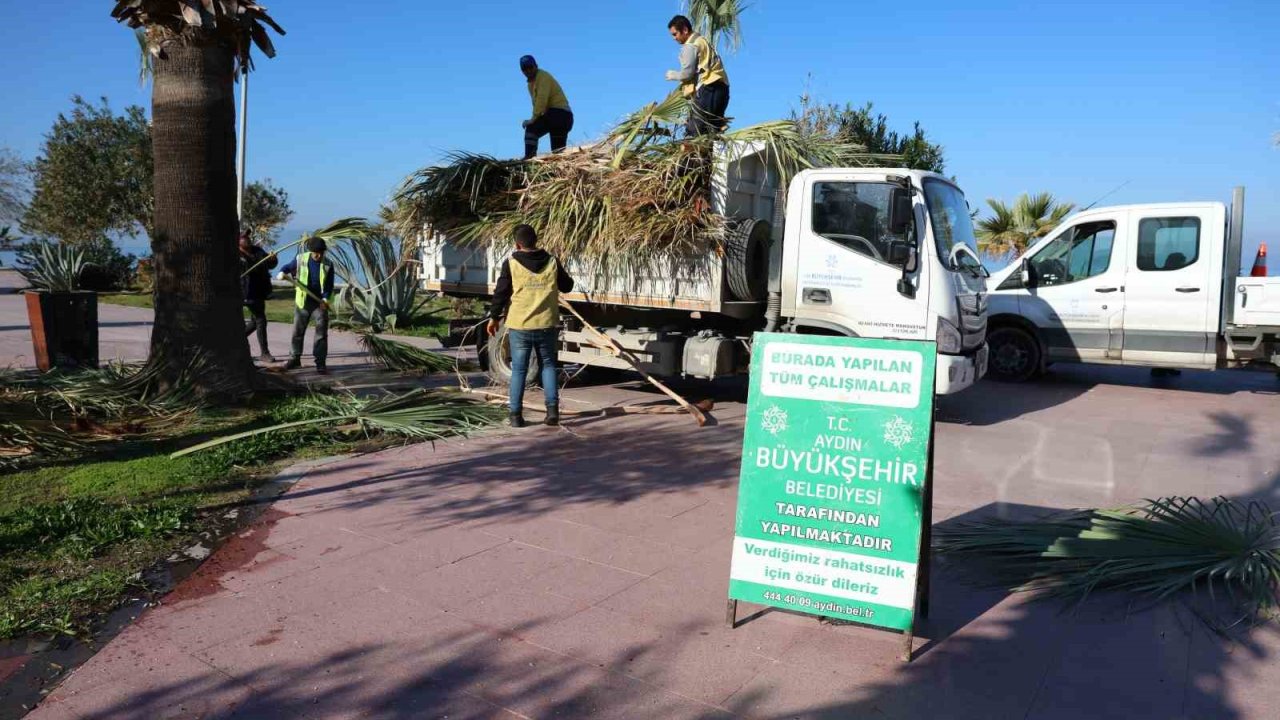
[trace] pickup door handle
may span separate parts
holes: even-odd
[[[831,301],[830,290],[823,288],[805,288],[803,292],[803,298],[805,303],[812,304],[830,305]]]
[[[1120,289],[1116,287],[1102,287],[1098,288],[1095,288],[1095,292],[1100,293],[1111,293],[1116,292]]]
[[[1180,293],[1195,293],[1200,291],[1200,288],[1196,287],[1180,287],[1175,290]]]

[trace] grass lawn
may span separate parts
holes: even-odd
[[[454,300],[435,297],[422,306],[422,315],[417,322],[388,331],[384,334],[422,337],[433,337],[447,334],[449,319],[454,315],[451,311]],[[295,305],[292,297],[274,297],[266,303],[266,314],[270,322],[292,324]],[[109,304],[146,308],[154,307],[151,293],[117,293],[99,295],[99,302]],[[477,315],[483,311],[477,306],[467,309]],[[285,290],[276,290],[276,296],[284,295]]]
[[[210,438],[269,423],[297,419],[302,411],[298,400],[280,399],[256,409],[225,413],[198,421],[167,438],[113,442],[97,446],[88,454],[0,473],[0,639],[32,633],[81,634],[131,592],[145,591],[139,574],[173,554],[192,544],[226,512],[226,505],[247,498],[255,486],[270,477],[283,459],[338,453],[352,447],[316,433],[259,436],[173,460],[167,454]]]

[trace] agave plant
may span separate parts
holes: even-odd
[[[348,393],[333,395],[314,395],[309,399],[307,408],[314,417],[270,426],[215,439],[175,453],[170,457],[179,457],[247,438],[267,434],[295,431],[303,428],[318,427],[341,433],[358,433],[367,437],[379,434],[418,440],[433,440],[469,434],[499,422],[505,417],[505,410],[476,400],[460,393],[438,390],[416,389],[402,394],[391,394],[375,397],[361,397]]]
[[[335,311],[340,315],[347,315],[357,324],[370,327],[376,332],[410,322],[427,301],[418,297],[419,277],[419,262],[414,255],[412,243],[397,243],[384,231],[376,228],[369,233],[333,247],[329,254],[337,274],[346,281],[335,297]]]
[[[1242,503],[1223,498],[1206,500],[1173,497],[1147,501],[1142,507],[1069,512],[1029,521],[996,519],[965,523],[936,532],[934,546],[939,553],[970,561],[985,578],[996,585],[1080,601],[1096,590],[1112,590],[1132,593],[1155,602],[1180,594],[1203,592],[1215,598],[1220,594],[1233,601],[1248,619],[1276,610],[1280,579],[1280,524],[1265,503]]]
[[[86,266],[83,250],[69,244],[41,241],[29,245],[19,257],[19,271],[30,284],[35,288],[52,292],[71,292],[79,289],[79,279]]]

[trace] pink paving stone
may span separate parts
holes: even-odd
[[[386,549],[389,545],[384,541],[339,528],[328,528],[321,532],[313,535],[304,540],[298,540],[273,548],[281,553],[295,558],[301,561],[322,564],[344,561],[373,551]]]
[[[462,604],[453,609],[452,613],[478,626],[497,633],[523,637],[537,628],[558,622],[584,609],[586,605],[562,597],[521,587],[505,588]]]
[[[529,588],[587,604],[593,604],[644,580],[647,576],[585,560],[573,558],[564,564],[533,577],[528,583]]]
[[[49,707],[54,714],[70,712],[83,717],[133,719],[141,720],[204,717],[232,709],[248,696],[248,688],[227,675],[189,655],[154,641],[123,665],[120,660],[98,655],[80,670],[93,672],[95,663],[116,666],[122,672],[103,672],[81,689],[76,688],[71,679],[54,693],[57,702]],[[27,717],[41,720],[41,710]]]
[[[384,586],[394,591],[444,609],[456,609],[481,597],[509,587],[519,586],[524,580],[568,562],[565,557],[548,551],[512,542],[508,542],[443,566],[410,576],[386,578]]]

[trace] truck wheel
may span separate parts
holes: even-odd
[[[771,226],[767,221],[752,219],[731,224],[726,231],[725,250],[725,267],[727,284],[732,295],[739,301],[760,301],[766,298],[768,287],[769,261]]]
[[[508,330],[504,322],[500,326],[496,335],[487,339],[485,353],[487,360],[487,372],[494,385],[509,385],[512,377],[511,356]],[[526,376],[526,388],[536,386],[540,378],[540,366],[532,357]]]
[[[989,371],[994,379],[1007,382],[1023,382],[1039,374],[1042,354],[1039,343],[1031,333],[1016,327],[1001,327],[994,330],[988,335],[989,353]]]

